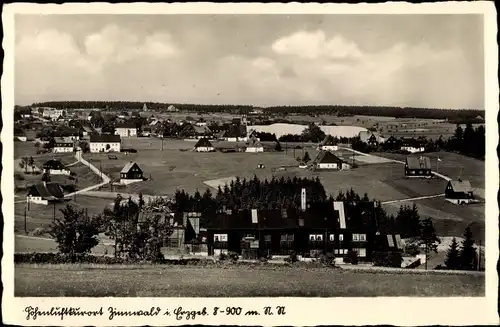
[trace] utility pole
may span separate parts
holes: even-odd
[[[77,198],[78,181],[78,178],[76,178],[75,183],[75,188],[74,199],[75,203],[77,201],[76,196]]]
[[[26,210],[26,206],[24,209],[24,230],[27,235],[27,219]]]
[[[163,151],[163,139],[164,137],[162,133],[161,140],[161,151]]]

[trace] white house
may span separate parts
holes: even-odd
[[[207,138],[202,138],[198,140],[194,147],[194,151],[199,152],[211,152],[215,151],[215,149],[211,143]]]
[[[74,145],[74,141],[69,138],[56,138],[52,152],[55,153],[64,153],[73,152],[75,147]]]
[[[245,152],[254,152],[252,153],[260,152],[264,152],[264,149],[261,143],[255,138],[251,138],[249,144],[246,148]]]
[[[343,170],[350,169],[350,165],[345,162],[339,158],[329,151],[322,151],[318,153],[318,154],[313,163],[313,164],[316,169],[335,170]]]
[[[56,183],[49,183],[43,182],[31,186],[28,191],[27,197],[26,201],[32,203],[38,204],[47,205],[52,202],[58,202],[64,200],[64,193],[60,185]]]
[[[331,135],[327,135],[323,141],[319,144],[318,149],[318,150],[329,151],[337,151],[338,149],[338,147],[335,142],[332,136]]]
[[[105,134],[101,135],[90,135],[90,153],[107,152],[120,152],[121,148],[121,140],[120,135],[108,135]]]
[[[43,171],[48,173],[51,175],[64,175],[69,176],[72,172],[68,169],[58,160],[51,159],[51,160],[46,161],[43,165]]]
[[[413,139],[403,139],[401,145],[400,150],[402,151],[406,151],[410,153],[420,153],[425,151],[425,147],[423,143],[423,142],[420,141],[412,138]]]
[[[45,108],[42,116],[45,118],[50,118],[51,120],[55,120],[59,118],[59,117],[63,115],[63,111],[62,109],[46,108]]]
[[[121,137],[133,137],[137,136],[137,128],[134,123],[124,122],[126,123],[118,124],[115,128],[115,135],[119,135]]]

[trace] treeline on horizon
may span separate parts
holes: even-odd
[[[456,122],[461,121],[469,121],[473,120],[478,116],[484,117],[484,110],[470,109],[459,110],[455,109],[424,108],[404,107],[376,106],[320,105],[286,106],[274,106],[265,108],[248,105],[217,105],[195,104],[172,104],[153,102],[104,101],[52,101],[48,102],[33,103],[31,107],[50,107],[60,109],[89,109],[112,110],[122,111],[123,110],[142,110],[145,103],[148,109],[156,111],[166,111],[171,104],[180,111],[204,113],[218,113],[247,114],[256,109],[260,109],[266,114],[279,114],[283,115],[292,114],[317,115],[325,114],[343,116],[361,115],[376,116],[383,116],[401,118],[446,119]]]

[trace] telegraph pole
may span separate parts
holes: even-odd
[[[26,207],[25,205],[24,212],[24,230],[27,235],[27,218],[26,211]]]

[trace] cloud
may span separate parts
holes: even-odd
[[[292,55],[307,59],[317,59],[321,58],[340,59],[358,59],[362,57],[362,53],[356,44],[353,42],[348,41],[338,34],[334,38],[327,39],[325,34],[321,29],[313,32],[301,31],[295,33],[276,40],[272,45],[272,49],[276,54],[283,55]]]

